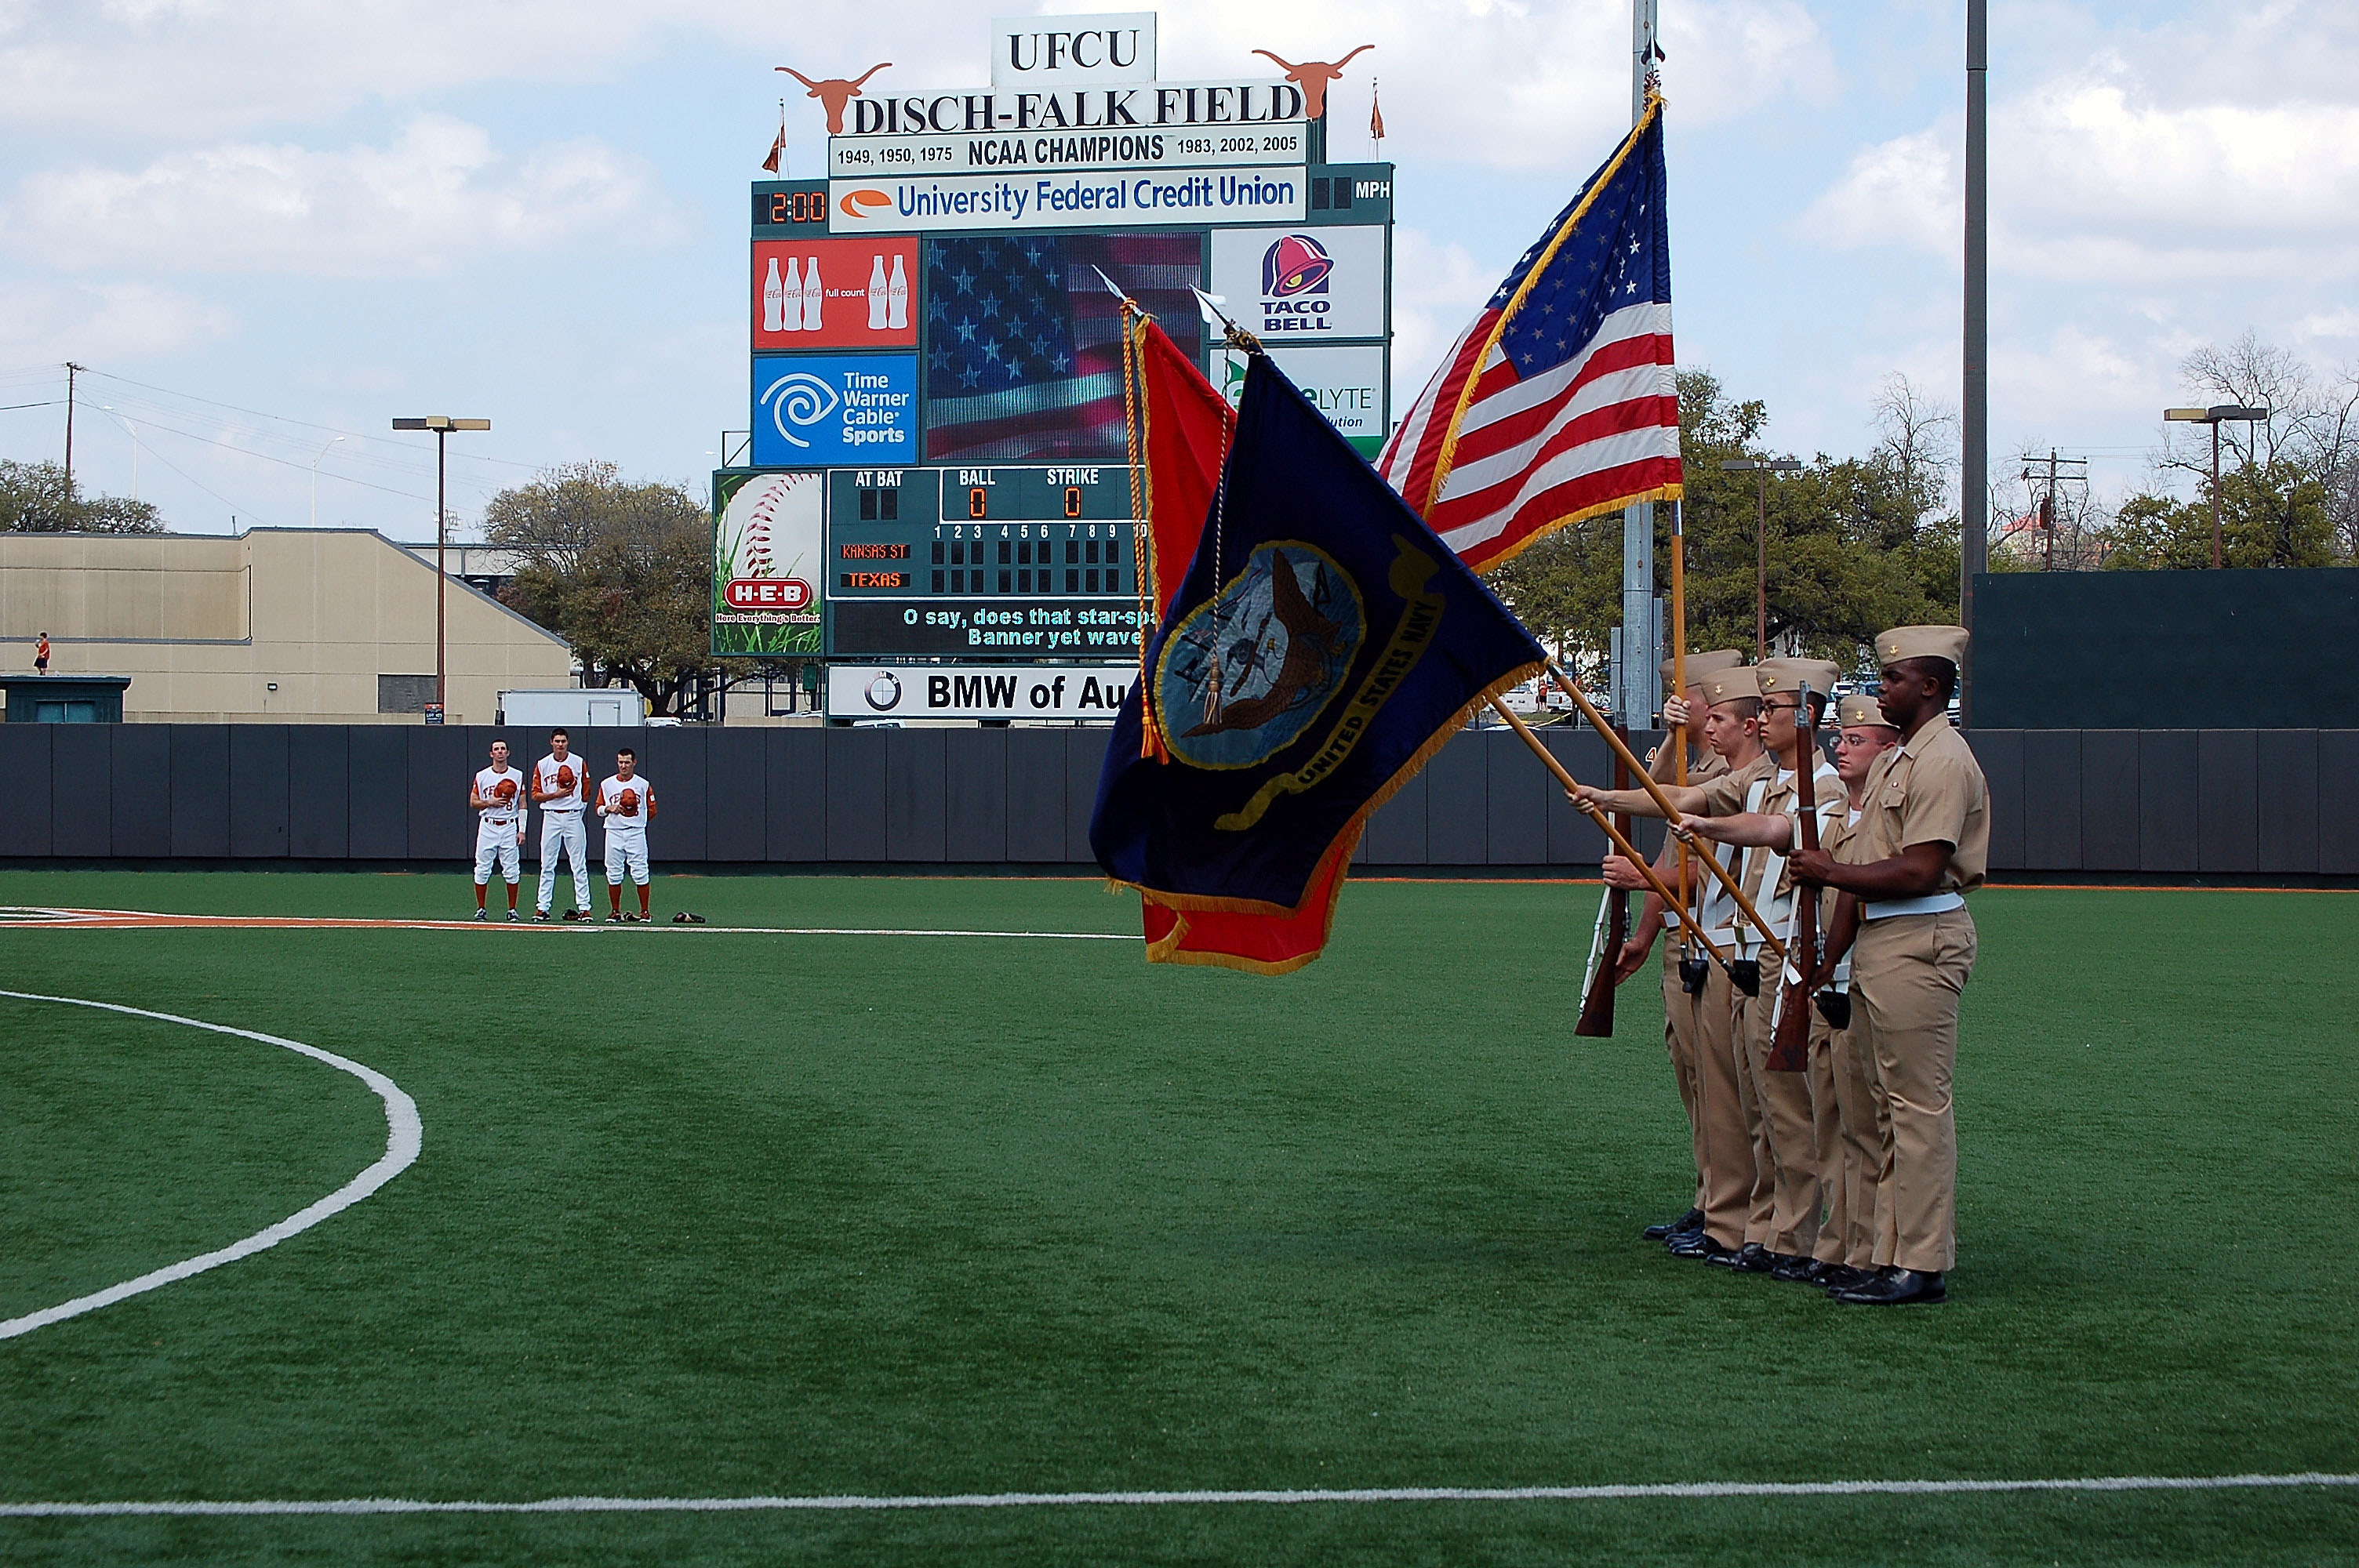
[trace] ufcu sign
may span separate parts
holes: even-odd
[[[1154,81],[1156,74],[1156,14],[1146,13],[994,18],[993,84],[995,88],[1053,87],[1062,83]]]

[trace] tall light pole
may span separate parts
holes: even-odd
[[[446,441],[451,431],[489,431],[492,422],[484,418],[459,418],[441,415],[410,418],[397,418],[391,422],[396,430],[432,430],[437,436],[437,507],[436,567],[438,579],[436,611],[436,700],[426,722],[438,725],[444,722],[447,710],[447,570]]]
[[[1623,631],[1622,667],[1617,716],[1627,728],[1641,729],[1652,723],[1658,698],[1658,662],[1662,655],[1656,593],[1654,503],[1639,502],[1625,507],[1623,514],[1622,622]],[[1662,58],[1658,38],[1658,0],[1632,0],[1633,40],[1630,124],[1635,127],[1642,119],[1650,88],[1658,84],[1657,65]],[[1673,512],[1673,548],[1684,548]]]
[[[1987,0],[1967,0],[1962,339],[1961,417],[1962,452],[1960,622],[1970,633],[1973,626],[1973,586],[1976,576],[1988,570],[1988,443]],[[1961,672],[1962,722],[1973,722],[1971,664]]]
[[[1767,479],[1771,472],[1788,473],[1799,471],[1803,466],[1799,460],[1788,458],[1769,460],[1723,460],[1720,465],[1723,471],[1756,473],[1757,494],[1756,531],[1756,661],[1768,657],[1767,647],[1766,573],[1766,506]]]
[[[2212,568],[2218,570],[2223,566],[2220,496],[2220,425],[2224,422],[2259,423],[2270,417],[2271,409],[2234,405],[2221,405],[2200,408],[2169,408],[2163,411],[2166,421],[2209,425],[2212,434],[2212,477],[2211,498],[2212,529]]]
[[[310,526],[317,528],[317,478],[319,464],[333,445],[342,442],[346,438],[336,435],[322,446],[310,462]]]

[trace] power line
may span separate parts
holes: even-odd
[[[103,371],[92,370],[86,373],[125,384],[256,417],[410,450],[408,443],[397,442],[380,435],[339,427],[250,408],[136,380]],[[547,466],[474,453],[462,455],[462,460],[484,462],[534,470]]]

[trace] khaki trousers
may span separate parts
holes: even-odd
[[[1698,1100],[1694,1014],[1689,998],[1680,987],[1677,969],[1679,945],[1675,939],[1664,941],[1663,991],[1666,1023],[1666,1044],[1674,1076],[1675,1085],[1689,1125],[1696,1175],[1693,1206],[1701,1211],[1705,1203],[1705,1146]]]
[[[1843,1261],[1849,1217],[1841,1126],[1840,1094],[1837,1087],[1832,1030],[1812,1006],[1808,1078],[1813,1127],[1812,1159],[1818,1176],[1821,1218],[1811,1257],[1829,1263]]]
[[[1754,1132],[1756,1153],[1756,1194],[1746,1238],[1783,1256],[1811,1256],[1821,1231],[1821,1163],[1810,1074],[1768,1071],[1777,970],[1774,959],[1764,963],[1763,994],[1756,998],[1736,997],[1737,1022],[1745,1067],[1758,1110]]]
[[[1839,1167],[1830,1166],[1829,1216],[1817,1257],[1863,1270],[1873,1266],[1877,1228],[1877,1195],[1888,1162],[1891,1137],[1888,1112],[1875,1068],[1872,1043],[1863,1016],[1855,1011],[1852,1026],[1832,1034],[1830,1044],[1832,1087],[1839,1127]]]
[[[1702,991],[1692,997],[1675,989],[1676,1005],[1688,1011],[1695,1047],[1697,1104],[1706,1232],[1723,1247],[1737,1248],[1745,1241],[1754,1203],[1756,1174],[1752,1127],[1755,1117],[1752,1094],[1734,1035],[1730,985],[1723,971],[1713,966]]]
[[[1951,1089],[1956,1054],[1959,1000],[1977,954],[1977,935],[1971,915],[1962,908],[1935,914],[1906,915],[1863,923],[1853,948],[1854,1004],[1864,1012],[1890,1124],[1889,1162],[1878,1198],[1875,1265],[1944,1272],[1955,1262],[1955,1193],[1957,1157]]]

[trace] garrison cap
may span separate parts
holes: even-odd
[[[1710,672],[1699,680],[1707,704],[1715,705],[1741,698],[1759,699],[1759,684],[1753,666],[1739,665]]]
[[[1710,673],[1743,665],[1745,660],[1740,652],[1732,649],[1690,652],[1685,657],[1685,670],[1689,686],[1701,687]],[[1666,659],[1658,666],[1661,682],[1668,689],[1676,678],[1673,660]]]
[[[1827,697],[1834,682],[1842,676],[1841,665],[1832,661],[1805,658],[1777,658],[1765,661],[1756,666],[1759,692],[1762,696],[1794,691],[1804,682],[1823,699]]]
[[[1934,658],[1947,661],[1954,666],[1962,666],[1971,635],[1964,628],[1953,625],[1909,625],[1889,629],[1878,633],[1874,643],[1879,662],[1887,665],[1911,658]]]
[[[1875,698],[1863,695],[1843,697],[1838,703],[1838,728],[1877,727],[1897,730],[1884,714]]]

